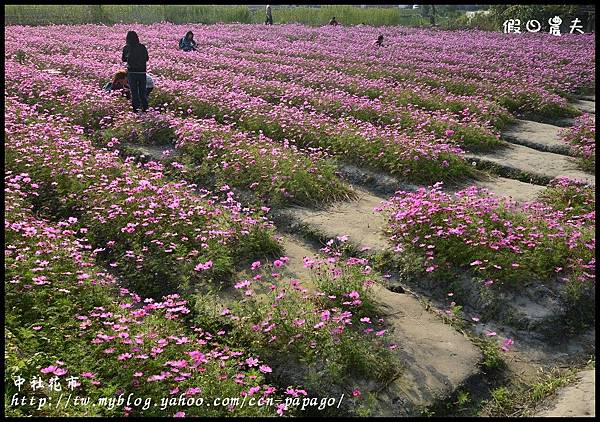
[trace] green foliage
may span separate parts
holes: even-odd
[[[459,391],[457,395],[457,399],[455,404],[460,407],[463,407],[469,404],[470,400],[471,402],[470,393],[467,391]]]
[[[538,404],[555,393],[558,388],[568,385],[574,381],[577,373],[576,369],[562,370],[554,369],[548,372],[543,372],[538,376],[536,381],[531,383],[523,383],[518,381],[514,381],[507,385],[498,387],[491,391],[491,397],[483,403],[478,416],[532,416]]]
[[[320,7],[312,7],[302,6],[290,8],[273,9],[273,18],[275,23],[299,23],[318,26],[326,25],[334,15],[337,21],[343,25],[357,25],[362,23],[373,26],[388,26],[393,25],[416,26],[424,24],[426,21],[419,15],[417,11],[402,9],[395,7],[386,8],[374,7],[362,8],[354,6],[342,5],[324,5]],[[258,12],[260,17],[264,14],[262,10]]]
[[[495,341],[481,337],[476,338],[472,338],[472,340],[475,344],[482,352],[484,359],[482,363],[483,368],[490,371],[503,369],[506,365],[497,343]]]
[[[366,324],[359,321],[360,316],[369,314],[375,327],[374,310],[369,294],[362,286],[366,276],[347,264],[340,264],[335,267],[342,269],[344,275],[337,277],[331,268],[320,267],[314,269],[314,279],[326,294],[336,293],[345,299],[335,300],[306,291],[298,281],[283,282],[271,278],[266,269],[261,275],[260,283],[253,287],[254,293],[239,300],[233,300],[227,305],[230,309],[230,314],[221,313],[225,305],[217,304],[212,295],[203,293],[194,300],[193,323],[200,326],[225,326],[230,328],[236,346],[244,348],[276,364],[285,356],[285,366],[297,364],[302,366],[303,384],[308,390],[315,392],[326,392],[326,386],[343,386],[347,383],[355,382],[356,378],[374,380],[383,384],[396,376],[401,366],[397,356],[384,345],[385,337],[376,336],[372,332],[368,337],[361,333]],[[345,293],[353,289],[359,289],[363,305],[350,305],[341,303],[351,300]],[[334,322],[339,309],[352,312],[351,325],[343,326],[342,322]],[[328,315],[331,310],[331,319],[324,319],[325,311]],[[268,288],[270,282],[275,287],[277,283],[281,288]],[[341,287],[343,283],[347,283],[346,288]]]
[[[5,25],[15,25],[77,24],[94,23],[112,24],[121,23],[134,23],[147,24],[166,21],[178,24],[183,23],[201,23],[205,24],[222,23],[265,23],[265,7],[251,8],[245,5],[71,5],[67,6],[45,5],[6,5],[5,10]],[[326,25],[333,15],[343,25],[357,25],[362,23],[373,26],[396,25],[422,25],[425,21],[417,11],[388,7],[375,7],[363,8],[345,5],[329,5],[331,6],[313,7],[303,6],[297,7],[273,6],[273,18],[275,23],[300,23],[317,26]]]

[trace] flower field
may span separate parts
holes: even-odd
[[[391,211],[389,229],[400,250],[406,245],[420,255],[426,273],[441,273],[441,279],[453,280],[445,272],[460,268],[471,271],[482,285],[490,289],[513,289],[524,288],[531,283],[548,283],[558,290],[563,287],[568,295],[564,300],[571,305],[595,287],[595,188],[569,179],[556,179],[543,193],[539,202],[519,204],[506,198],[498,198],[473,186],[452,195],[442,192],[440,183],[429,189],[422,188],[416,193],[399,193],[386,204]]]
[[[580,165],[583,170],[590,172],[595,173],[595,121],[589,114],[585,114],[576,119],[575,125],[563,131],[563,140],[571,146],[577,156],[580,157]]]
[[[368,415],[381,387],[389,384],[406,368],[372,289],[385,278],[365,256],[349,256],[341,236],[320,250],[320,256],[304,257],[305,280],[284,276],[289,260],[270,212],[292,206],[320,207],[358,197],[355,189],[339,169],[348,164],[389,175],[422,188],[414,192],[399,191],[385,204],[388,236],[398,252],[416,255],[425,275],[451,279],[456,271],[468,272],[487,288],[516,290],[533,283],[552,282],[565,297],[564,303],[590,319],[587,300],[595,282],[595,187],[561,177],[551,183],[537,201],[520,204],[472,186],[450,195],[441,187],[473,180],[482,174],[464,157],[467,152],[494,152],[506,147],[500,131],[521,117],[576,118],[576,124],[564,133],[564,140],[574,147],[586,171],[594,172],[595,133],[593,120],[571,105],[567,99],[595,88],[594,39],[589,35],[552,39],[532,34],[513,40],[505,34],[392,27],[314,28],[298,25],[178,25],[159,23],[150,25],[5,27],[5,211],[6,401],[16,394],[31,394],[56,402],[61,392],[37,393],[33,384],[15,385],[14,377],[66,380],[77,376],[76,387],[92,399],[134,392],[138,397],[173,398],[175,405],[107,407],[25,405],[11,408],[11,416],[300,416],[312,414],[291,399],[347,395],[344,406],[327,410],[332,415]],[[136,30],[149,52],[148,69],[155,82],[148,113],[135,114],[125,97],[101,89],[122,66],[120,53],[127,30]],[[250,398],[276,401],[272,406],[186,406],[176,400],[218,396],[245,401]],[[199,49],[188,54],[177,50],[178,39],[192,29]],[[129,153],[137,147],[159,147],[161,159],[140,160]],[[380,32],[385,34],[384,48],[373,44]]]

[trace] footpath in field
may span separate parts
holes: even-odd
[[[537,150],[565,155],[571,155],[569,146],[560,139],[559,133],[562,128],[549,124],[526,120],[518,120],[516,124],[503,133],[503,138],[513,143],[523,145]]]
[[[448,325],[444,324],[435,316],[423,308],[420,302],[413,295],[393,292],[381,286],[375,285],[373,295],[389,325],[389,339],[398,345],[397,351],[404,365],[399,376],[386,386],[364,386],[368,389],[375,388],[378,392],[378,416],[400,416],[415,415],[422,408],[447,397],[470,378],[478,374],[480,361],[482,357],[480,351],[461,334]],[[285,235],[283,239],[286,254],[290,259],[286,270],[288,275],[303,279],[310,279],[310,273],[302,264],[304,256],[311,257],[317,253],[316,249],[293,236]]]
[[[576,417],[586,416],[591,417],[595,417],[595,369],[583,371],[578,374],[577,380],[573,385],[560,389],[554,397],[547,403],[548,408],[535,415],[542,417],[565,417],[569,416]]]
[[[526,177],[530,175],[544,180],[548,180],[560,176],[565,176],[582,180],[594,185],[595,181],[594,175],[579,170],[575,159],[570,157],[571,153],[568,147],[559,139],[559,132],[562,128],[558,126],[526,120],[519,120],[515,125],[503,133],[503,138],[512,144],[493,153],[467,153],[466,157],[475,161],[496,166],[508,174],[522,175]],[[573,104],[583,112],[595,113],[595,101],[577,100]]]
[[[420,410],[448,397],[459,387],[479,374],[482,354],[466,337],[425,309],[414,295],[393,292],[381,286],[375,286],[373,295],[388,325],[390,340],[398,345],[396,352],[404,364],[398,377],[386,385],[362,385],[364,391],[377,391],[377,414],[384,416],[408,416],[418,414]],[[288,221],[291,225],[285,230],[307,235],[298,225],[301,220],[305,230],[318,232],[321,239],[328,237],[333,238],[340,234],[345,234],[355,241],[374,250],[387,249],[391,246],[382,233],[385,220],[381,214],[373,211],[385,199],[358,188],[359,197],[357,201],[338,203],[324,211],[299,207],[288,208],[277,215],[276,221]],[[283,234],[282,241],[289,261],[283,272],[284,276],[307,280],[306,287],[314,287],[310,281],[311,273],[303,264],[303,257],[312,257],[318,254],[318,248],[290,234]],[[128,145],[130,151],[154,160],[161,160],[177,152],[170,147]]]

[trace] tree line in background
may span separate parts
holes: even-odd
[[[265,8],[250,7],[246,5],[81,5],[56,6],[52,5],[6,5],[5,10],[5,25],[84,24],[88,23],[101,24],[134,23],[148,24],[163,21],[175,23],[265,23]],[[354,25],[362,23],[375,26],[392,25],[405,25],[418,26],[427,22],[418,10],[393,8],[361,8],[357,6],[332,5],[317,8],[305,6],[295,7],[273,7],[273,15],[275,23],[290,23],[295,22],[310,25],[326,25],[334,15],[341,24]]]
[[[595,6],[591,5],[578,5],[566,4],[564,5],[493,5],[489,7],[487,14],[477,14],[471,17],[464,15],[454,21],[451,26],[453,29],[464,28],[469,28],[496,31],[501,31],[503,27],[503,22],[512,19],[519,19],[522,25],[531,20],[536,20],[540,22],[542,32],[548,32],[549,28],[548,19],[558,16],[562,19],[561,32],[568,33],[571,23],[575,18],[579,19],[583,28],[586,33],[595,32]]]
[[[448,29],[460,29],[467,28],[494,31],[501,31],[503,22],[509,19],[520,19],[523,24],[528,20],[535,19],[541,23],[543,32],[548,30],[548,18],[559,16],[563,19],[562,31],[567,32],[572,19],[579,18],[586,32],[595,31],[595,7],[587,5],[494,5],[486,7],[478,13],[467,15],[464,7],[456,5],[430,5],[424,4],[417,9],[393,7],[365,7],[345,5],[307,6],[273,6],[274,23],[298,23],[316,26],[327,24],[333,15],[342,25],[353,25],[364,24],[374,26],[400,25],[409,26],[436,26]],[[136,23],[147,24],[164,21],[175,23],[264,23],[265,11],[263,7],[242,5],[71,5],[5,5],[5,25],[90,24]]]

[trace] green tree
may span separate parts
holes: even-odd
[[[542,31],[547,32],[549,29],[548,19],[558,15],[562,20],[561,31],[568,31],[572,19],[579,17],[578,12],[581,6],[575,5],[494,5],[490,7],[491,17],[496,23],[500,27],[505,20],[512,19],[520,19],[523,31],[525,23],[529,20],[536,20],[540,22],[542,26]]]
[[[93,23],[106,23],[104,13],[102,9],[102,5],[89,5],[90,9],[91,21]]]

